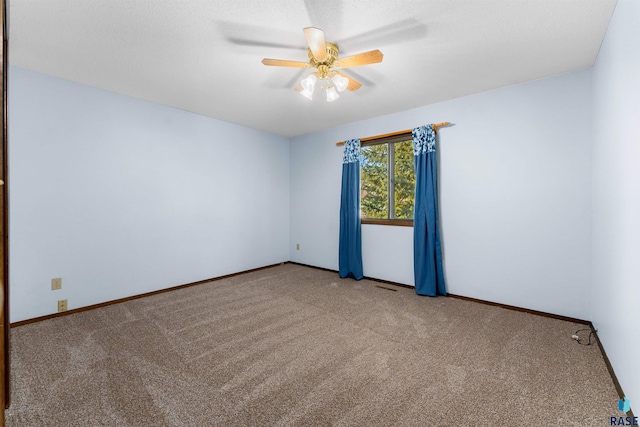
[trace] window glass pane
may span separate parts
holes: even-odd
[[[388,144],[380,144],[361,147],[361,217],[368,218],[384,219],[388,218]]]
[[[412,219],[413,217],[415,182],[414,159],[413,149],[411,140],[407,141],[394,143],[395,148],[394,189],[394,216],[398,219]]]

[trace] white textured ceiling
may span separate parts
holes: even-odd
[[[594,62],[615,5],[614,0],[264,0],[13,0],[9,1],[10,63],[24,68],[281,135],[292,136],[540,78],[590,67]],[[338,100],[329,104],[317,93],[311,102],[292,90],[310,70],[263,66],[262,57],[307,61],[307,51],[302,29],[308,26],[323,28],[327,40],[338,44],[341,57],[379,48],[385,56],[382,63],[345,70],[364,85],[358,92],[343,92]]]

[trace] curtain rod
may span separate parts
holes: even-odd
[[[374,136],[362,138],[359,140],[362,142],[385,138],[412,132],[412,129],[404,130],[385,134]],[[437,135],[438,128],[447,126],[451,124],[450,122],[440,122],[442,123],[432,124],[434,131]],[[345,141],[336,142],[336,146],[341,146],[345,144]]]

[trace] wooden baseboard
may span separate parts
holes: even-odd
[[[598,336],[597,331],[592,323],[593,322],[589,322],[589,326],[593,332],[595,338],[597,342],[606,366],[609,372],[615,387],[620,399],[626,398],[624,392],[618,380],[614,370],[607,355],[604,347]],[[630,410],[627,414],[627,416],[634,417],[633,411]]]
[[[446,296],[453,298],[494,306],[510,310],[522,312],[555,319],[569,322],[582,324],[586,325],[590,325],[590,321],[559,315],[535,310],[494,302],[474,298],[453,294],[449,294]]]
[[[281,263],[269,265],[239,272],[207,279],[163,289],[149,292],[132,296],[100,303],[74,309],[42,316],[34,318],[16,322],[10,324],[11,328],[50,319],[73,314],[124,302],[163,293],[198,285],[201,284],[224,279],[248,273],[275,267],[284,264],[282,261]]]
[[[453,294],[448,294],[447,297],[465,300],[483,304],[495,306],[511,310],[518,311],[565,321],[587,325],[590,325],[590,321],[555,314],[509,305],[459,295]],[[365,276],[364,279],[387,284],[399,287],[414,289],[414,286],[399,283],[382,279],[374,278]],[[320,267],[319,267],[290,261],[286,263],[327,271],[338,273],[336,270]]]

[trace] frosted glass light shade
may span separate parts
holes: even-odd
[[[327,96],[327,102],[330,102],[335,100],[339,98],[339,94],[337,93],[336,88],[332,85],[331,85],[327,88],[326,92]]]
[[[311,74],[301,81],[301,86],[306,90],[313,92],[317,79],[315,75]]]
[[[303,96],[309,99],[310,100],[312,100],[313,92],[312,90],[304,89],[299,93]]]
[[[349,83],[349,79],[342,76],[338,74],[336,74],[332,79],[333,82],[335,86],[338,91],[344,91],[347,87]]]
[[[302,96],[306,97],[310,100],[312,100],[314,90],[316,82],[317,82],[317,77],[313,74],[311,74],[301,81],[301,85],[304,89],[300,92]]]

